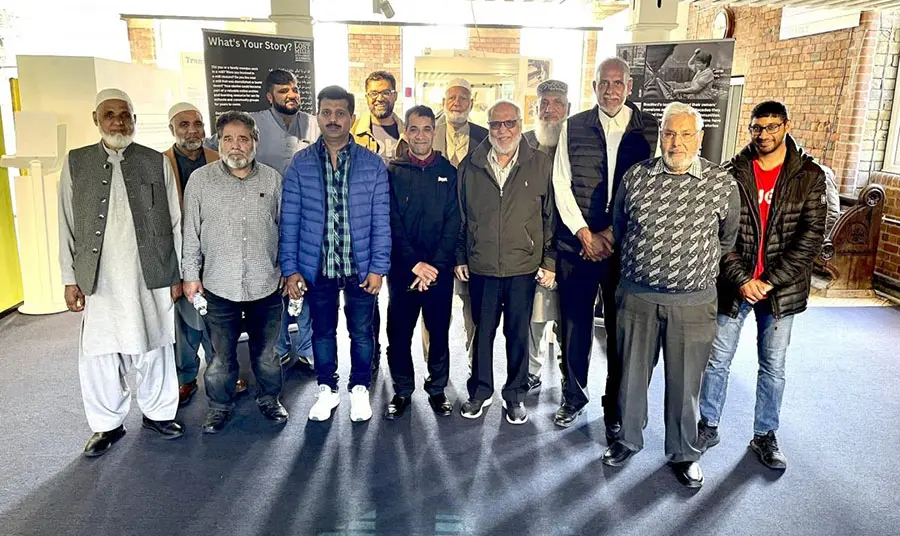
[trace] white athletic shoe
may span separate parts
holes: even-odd
[[[316,421],[326,421],[331,418],[333,409],[339,405],[340,401],[340,396],[338,392],[332,391],[330,387],[326,385],[319,385],[316,396],[317,400],[309,412],[309,420]]]
[[[350,391],[350,401],[351,405],[350,414],[351,421],[356,422],[361,422],[369,420],[372,416],[372,410],[369,398],[369,391],[365,386],[357,385]]]

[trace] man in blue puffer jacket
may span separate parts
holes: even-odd
[[[354,121],[354,96],[342,88],[330,85],[318,94],[318,123],[322,134],[317,142],[295,155],[284,176],[280,238],[280,264],[288,292],[293,300],[305,296],[309,304],[312,322],[315,368],[318,379],[317,401],[309,412],[309,420],[322,421],[330,419],[334,408],[339,404],[336,333],[340,290],[344,292],[344,307],[351,344],[351,372],[349,382],[352,422],[367,421],[372,414],[369,396],[374,339],[372,324],[376,296],[390,267],[391,244],[389,186],[386,169],[380,157],[355,143],[349,131]]]

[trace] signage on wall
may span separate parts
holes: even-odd
[[[700,155],[713,162],[721,162],[722,158],[734,49],[734,39],[721,40],[668,42],[617,45],[617,55],[630,64],[633,84],[632,91],[628,98],[641,109],[661,120],[663,111],[669,103],[677,101],[692,105],[704,119],[704,136]]]
[[[240,33],[203,29],[204,57],[207,92],[211,121],[225,111],[236,110],[251,112],[266,109],[270,106],[264,93],[263,83],[269,72],[277,68],[293,72],[297,79],[300,96],[300,111],[314,114],[314,88],[313,39],[277,36],[273,35]]]
[[[792,8],[784,7],[782,11],[780,34],[779,39],[784,40],[855,27],[859,25],[861,12],[858,10],[838,9],[803,8]]]

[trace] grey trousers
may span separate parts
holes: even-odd
[[[623,360],[623,374],[619,399],[622,416],[620,442],[636,452],[643,448],[643,428],[647,418],[647,393],[652,370],[661,349],[663,353],[665,385],[665,453],[671,462],[694,461],[700,460],[701,452],[695,448],[698,433],[699,399],[702,376],[708,361],[716,331],[716,302],[698,305],[658,305],[620,289],[617,293],[618,324],[617,329],[619,354]]]

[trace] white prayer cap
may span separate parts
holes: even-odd
[[[168,119],[170,123],[177,114],[187,111],[192,111],[196,112],[200,115],[202,120],[202,113],[197,107],[190,103],[186,102],[180,102],[170,107],[168,114]]]
[[[110,100],[121,100],[125,102],[133,115],[134,111],[133,104],[129,96],[123,90],[112,88],[102,89],[97,95],[95,103],[95,110],[104,102]]]
[[[446,91],[454,87],[460,87],[466,89],[471,96],[472,90],[470,83],[466,80],[462,78],[457,78],[450,81],[447,86]]]

